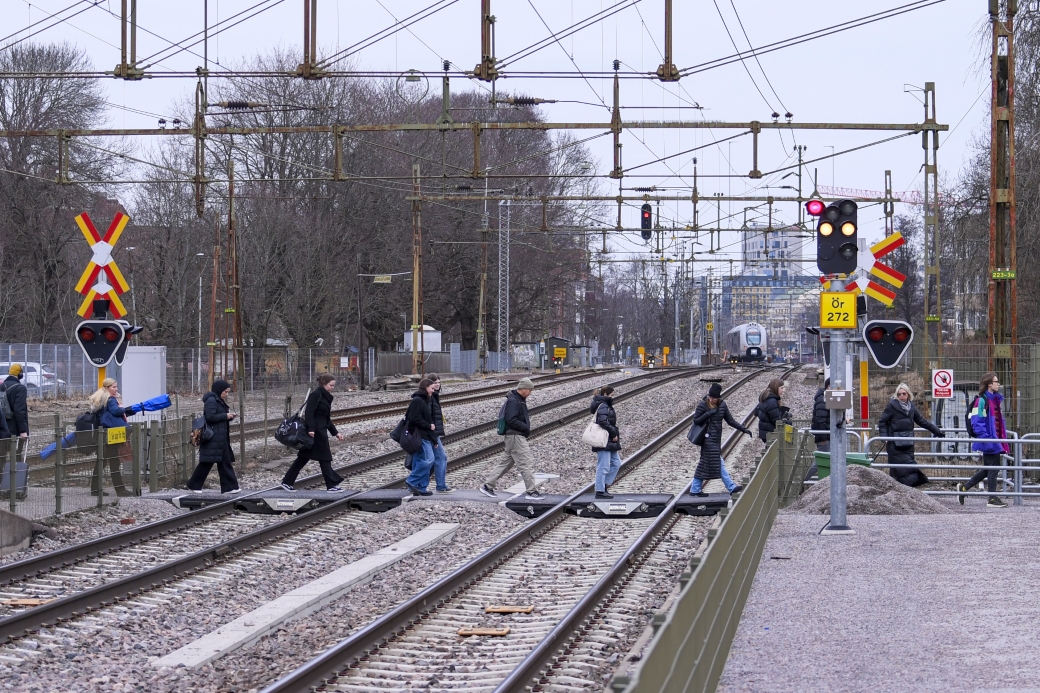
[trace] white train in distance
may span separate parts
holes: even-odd
[[[739,325],[731,329],[724,337],[723,346],[727,353],[729,362],[754,362],[766,360],[767,340],[767,333],[763,326],[753,322]]]

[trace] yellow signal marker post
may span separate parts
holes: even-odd
[[[856,297],[854,293],[846,291],[828,292],[820,293],[820,327],[835,329],[853,329],[857,328],[856,303]]]

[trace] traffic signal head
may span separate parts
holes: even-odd
[[[123,364],[126,352],[129,342],[133,335],[143,331],[144,327],[133,325],[126,321],[120,319],[120,323],[124,329],[124,337],[117,349],[114,355],[114,359],[117,364],[121,366]]]
[[[863,328],[864,341],[876,364],[883,368],[892,368],[900,361],[912,342],[913,336],[913,329],[908,323],[901,321],[871,320]]]
[[[841,200],[825,207],[819,217],[817,228],[817,265],[822,274],[850,274],[857,268],[857,254],[858,206],[853,200]]]
[[[123,325],[118,321],[98,320],[88,320],[81,323],[76,329],[76,338],[88,360],[96,367],[107,366],[112,360],[120,346],[125,342],[126,331]]]
[[[641,208],[641,235],[644,240],[650,240],[652,227],[652,206],[648,203],[644,203]]]
[[[806,210],[809,215],[816,217],[820,216],[823,212],[826,205],[821,199],[810,199],[806,204]]]

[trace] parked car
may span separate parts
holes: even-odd
[[[68,390],[66,381],[58,378],[54,372],[39,362],[16,362],[23,366],[23,375],[22,382],[26,386],[28,396],[34,398],[62,396],[67,396]],[[11,362],[0,362],[0,381],[7,377]]]

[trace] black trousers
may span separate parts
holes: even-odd
[[[222,494],[239,488],[237,477],[233,468],[230,448],[225,447],[221,460],[216,463]],[[214,465],[212,462],[200,462],[195,469],[187,484],[188,489],[201,490]]]
[[[995,469],[988,470],[982,469],[976,472],[966,484],[966,488],[971,488],[980,483],[984,477],[987,482],[987,490],[990,494],[995,494],[996,490],[997,480],[999,470]],[[983,454],[982,459],[984,466],[1002,466],[1002,457],[998,454]],[[991,495],[992,498],[997,496]]]
[[[127,488],[122,477],[122,462],[132,460],[132,450],[128,443],[111,445],[103,441],[100,450],[102,458],[102,477],[104,473],[104,468],[107,464],[116,495],[121,497],[133,495],[132,490]],[[99,492],[99,486],[104,486],[103,481],[99,481],[97,474],[97,467],[95,466],[91,478],[91,494],[96,496]]]
[[[300,449],[297,457],[287,471],[282,481],[283,484],[294,485],[299,474],[303,468],[311,459],[311,448]],[[333,488],[344,480],[332,467],[331,461],[318,460],[319,464],[326,488]]]

